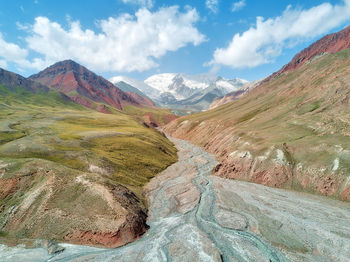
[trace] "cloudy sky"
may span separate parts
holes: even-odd
[[[211,72],[229,78],[237,77],[253,80],[266,76],[277,70],[291,59],[296,53],[327,33],[335,32],[350,24],[350,0],[329,1],[315,0],[305,1],[297,0],[281,1],[265,0],[204,0],[188,1],[134,0],[84,0],[79,1],[65,0],[56,1],[44,0],[0,1],[0,67],[27,76],[37,72],[54,63],[66,59],[72,59],[107,78],[117,75],[125,75],[141,79],[157,73],[176,72],[195,74]]]

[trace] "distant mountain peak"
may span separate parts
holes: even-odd
[[[120,82],[124,82],[136,88],[148,96],[153,99],[157,98],[159,95],[159,91],[156,89],[148,85],[144,82],[140,80],[124,76],[116,76],[111,78],[108,80],[114,84],[116,84]]]
[[[190,75],[179,73],[164,73],[151,76],[144,81],[147,85],[159,91],[156,98],[155,98],[160,105],[177,109],[181,109],[184,108],[196,111],[201,111],[208,108],[213,99],[222,96],[239,88],[249,81],[237,78],[231,79],[226,79],[211,73],[194,75]]]
[[[155,107],[155,105],[153,101],[137,88],[129,84],[124,81],[117,81],[119,82],[114,82],[112,83],[118,87],[118,88],[132,96],[133,98],[141,104],[146,105],[150,107]]]

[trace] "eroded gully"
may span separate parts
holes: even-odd
[[[154,178],[146,187],[150,206],[148,223],[151,227],[144,236],[135,242],[120,248],[107,250],[75,245],[63,244],[66,251],[51,257],[42,249],[32,249],[0,247],[0,261],[7,261],[192,261],[349,261],[350,255],[350,204],[329,199],[261,186],[249,183],[222,179],[210,175],[213,167],[217,164],[215,158],[198,147],[181,140],[173,139],[179,151],[179,161]]]

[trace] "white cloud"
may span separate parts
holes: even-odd
[[[187,8],[185,12],[180,12],[177,6],[162,8],[153,13],[144,8],[138,10],[135,15],[123,14],[116,18],[111,17],[106,20],[97,21],[102,32],[98,33],[90,29],[83,29],[78,21],[68,23],[68,29],[63,28],[60,24],[52,21],[45,17],[37,17],[34,24],[27,30],[27,50],[0,40],[0,56],[8,61],[15,62],[19,67],[41,69],[55,62],[66,59],[72,59],[98,72],[121,72],[142,71],[157,67],[157,60],[170,51],[175,51],[189,44],[197,45],[205,41],[205,36],[198,31],[194,25],[199,19],[199,15],[195,9]],[[30,61],[26,60],[28,50],[36,52],[40,55]],[[6,51],[11,48],[12,52]],[[19,56],[14,58],[15,54]]]
[[[248,30],[241,34],[235,34],[229,45],[224,48],[219,48],[215,50],[211,64],[219,64],[229,66],[233,68],[248,68],[271,62],[275,58],[280,55],[283,49],[293,46],[293,43],[313,38],[321,35],[336,27],[337,27],[350,20],[350,0],[344,0],[342,5],[333,5],[329,3],[325,3],[306,10],[294,9],[289,5],[281,16],[265,20],[261,17],[257,17],[256,25]]]
[[[122,0],[122,2],[126,4],[130,4],[139,5],[143,7],[152,8],[154,4],[154,1],[152,0]]]
[[[27,24],[23,24],[19,22],[16,22],[16,25],[19,30],[21,30],[25,31],[29,29],[31,27]]]
[[[2,34],[0,32],[0,51],[1,65],[5,67],[7,66],[6,60],[7,61],[12,61],[16,63],[23,63],[28,54],[28,51],[22,48],[15,44],[6,42],[3,38]]]
[[[0,60],[0,68],[5,69],[7,68],[7,64],[6,60]]]
[[[24,68],[32,68],[41,69],[46,65],[44,61],[42,59],[36,58],[35,58],[31,61],[30,62],[27,58],[30,52],[26,49],[22,48],[16,44],[12,43],[10,43],[4,40],[2,35],[0,32],[0,67],[6,68],[8,64],[8,62],[12,62],[18,66],[20,70]]]
[[[246,1],[244,0],[240,0],[242,1],[235,2],[232,4],[232,8],[231,11],[234,12],[241,10],[246,4]]]
[[[218,11],[219,0],[206,0],[205,5],[206,3],[206,7],[212,11],[213,13],[217,13]]]

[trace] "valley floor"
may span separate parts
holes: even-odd
[[[217,163],[213,156],[199,148],[181,140],[173,139],[179,151],[179,161],[154,178],[147,184],[146,189],[150,205],[148,222],[150,229],[142,238],[135,242],[120,248],[107,250],[75,245],[63,244],[65,251],[50,257],[44,249],[25,249],[21,247],[9,248],[0,244],[0,261],[7,261],[200,261],[350,261],[350,204],[323,197],[278,189],[250,183],[210,176],[212,169]]]

